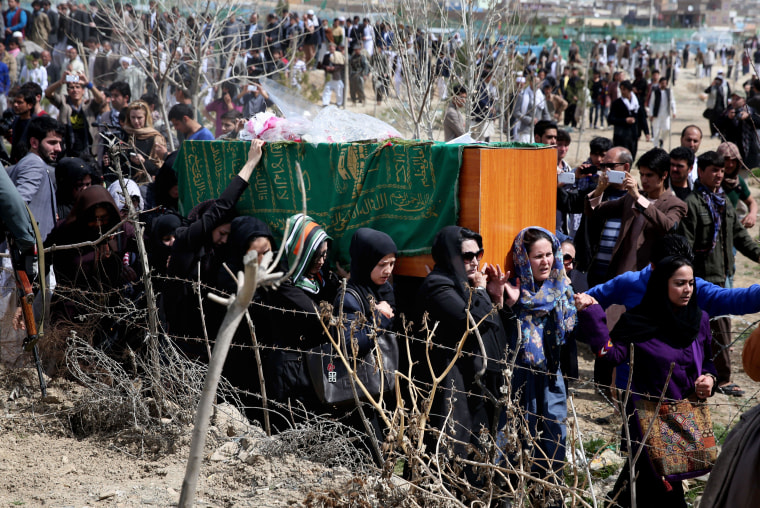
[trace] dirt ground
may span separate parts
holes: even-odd
[[[50,382],[50,397],[40,402],[36,386],[36,374],[30,371],[14,372],[0,371],[0,473],[0,506],[105,507],[170,506],[177,504],[188,456],[191,427],[187,426],[173,443],[174,453],[139,455],[140,449],[122,446],[118,439],[75,439],[66,436],[63,427],[42,416],[65,411],[81,389],[75,384],[57,379]],[[216,422],[209,434],[206,459],[203,464],[198,485],[197,506],[237,506],[268,507],[301,505],[309,492],[326,489],[348,480],[347,471],[298,459],[288,452],[269,458],[260,449],[269,439],[260,431],[234,419]],[[593,391],[587,380],[592,376],[591,357],[583,351],[580,360],[581,382],[575,383],[575,406],[578,416],[578,425],[584,442],[594,438],[613,441],[619,430],[620,421],[611,406]],[[678,146],[680,129],[691,123],[707,127],[701,115],[704,106],[699,94],[709,83],[708,79],[695,80],[692,67],[682,72],[675,89],[678,115],[673,124],[672,147]],[[740,355],[744,340],[737,340],[733,357],[736,382],[746,390],[746,396],[738,399],[717,394],[712,400],[715,422],[727,428],[735,422],[740,414],[758,402],[758,385],[750,380],[742,370]],[[574,132],[568,162],[579,163],[587,157],[588,140],[597,135],[611,136],[611,129]],[[738,254],[736,286],[745,287],[757,281],[760,268]],[[734,319],[734,330],[737,334],[760,318],[753,315]],[[703,140],[701,150],[714,149],[719,141],[708,137]],[[371,113],[375,106],[371,101],[355,110]],[[749,181],[756,199],[760,193],[758,182]],[[649,148],[642,139],[640,153]]]

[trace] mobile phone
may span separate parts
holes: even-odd
[[[79,81],[79,77],[80,76],[68,74],[70,75],[66,75],[66,82],[69,83],[78,83]]]
[[[575,182],[575,174],[571,172],[563,172],[558,174],[558,183],[562,183],[567,185],[576,183]]]
[[[581,174],[588,175],[595,174],[598,172],[598,168],[595,166],[589,166],[580,170]]]
[[[626,172],[624,171],[608,170],[607,173],[609,183],[617,184],[621,184],[625,181]]]
[[[256,90],[258,88],[254,85],[249,85],[247,88],[249,92],[252,92]]]

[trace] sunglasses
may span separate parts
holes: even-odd
[[[485,250],[481,249],[475,252],[463,252],[462,255],[463,260],[468,263],[472,261],[477,258],[477,260],[479,260],[483,257],[484,251]]]
[[[611,162],[607,163],[603,163],[599,164],[599,167],[603,169],[609,170],[613,170],[616,166],[626,164],[623,162]]]
[[[575,258],[572,255],[568,254],[564,254],[563,257],[563,261],[566,263],[573,263],[575,262]]]

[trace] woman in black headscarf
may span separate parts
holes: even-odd
[[[396,311],[395,298],[390,279],[396,260],[397,247],[392,239],[385,233],[369,228],[360,228],[353,235],[349,249],[351,260],[350,276],[345,293],[341,291],[335,298],[334,309],[337,313],[341,307],[345,316],[349,322],[345,324],[345,339],[347,344],[356,343],[358,347],[357,357],[362,358],[368,354],[375,343],[372,333],[374,326],[379,330],[392,330]],[[357,429],[361,432],[366,432],[364,425],[356,411],[334,408],[333,415],[345,417],[345,423]],[[364,404],[363,409],[374,430],[376,440],[382,443],[383,437],[378,416],[370,405]],[[368,450],[372,448],[365,442]]]
[[[56,293],[62,295],[68,290],[77,289],[53,302],[53,315],[71,320],[90,312],[93,306],[106,308],[117,305],[120,294],[114,290],[120,288],[127,282],[125,268],[122,262],[124,251],[120,249],[134,240],[134,229],[130,223],[124,223],[116,233],[103,239],[104,234],[120,223],[120,214],[112,197],[103,186],[91,186],[82,191],[68,216],[53,229],[46,239],[45,245],[68,245],[94,241],[98,242],[93,246],[56,250],[51,253],[48,262],[54,267],[57,283]],[[97,323],[96,342],[106,339],[106,335],[112,336],[114,329],[107,318]],[[85,298],[85,304],[81,306],[77,303]]]
[[[243,193],[249,186],[248,182],[256,166],[261,159],[263,142],[254,139],[249,150],[247,162],[217,199],[205,201],[195,206],[188,215],[188,224],[177,228],[168,267],[168,274],[179,279],[166,285],[167,316],[170,335],[196,338],[203,336],[200,312],[194,312],[198,307],[198,299],[191,283],[182,281],[193,281],[212,286],[217,280],[222,261],[226,254],[226,245],[231,229],[231,222],[237,215],[235,207]],[[198,349],[205,350],[205,346]]]
[[[498,415],[488,395],[498,398],[505,381],[503,375],[507,338],[500,315],[491,313],[493,305],[502,306],[506,278],[501,275],[501,269],[486,265],[486,270],[480,271],[479,264],[484,252],[481,236],[471,230],[457,226],[446,226],[436,234],[432,250],[435,265],[417,292],[418,316],[427,311],[431,329],[435,321],[439,323],[433,341],[435,346],[430,354],[435,375],[439,375],[455,357],[457,345],[462,339],[468,327],[467,309],[478,324],[482,321],[478,328],[483,344],[482,350],[476,334],[470,333],[464,345],[463,353],[434,395],[431,413],[431,424],[439,429],[445,429],[454,440],[454,448],[458,456],[467,457],[468,443],[479,447],[480,428],[493,429]],[[427,371],[427,363],[423,356],[416,359],[422,364],[423,371]],[[420,372],[423,376],[429,378],[429,372]]]
[[[593,350],[599,357],[613,365],[628,363],[631,358],[635,358],[635,366],[631,366],[631,397],[626,408],[627,423],[634,448],[638,446],[646,429],[642,429],[633,410],[641,411],[640,400],[656,401],[664,395],[664,402],[680,401],[684,399],[703,401],[714,394],[717,387],[715,367],[712,360],[711,335],[708,315],[699,308],[694,291],[694,272],[691,262],[685,258],[668,256],[657,263],[648,282],[646,292],[640,304],[622,315],[612,331],[608,334],[604,312],[599,305],[592,305],[578,316],[582,331],[588,338]],[[701,476],[708,467],[707,463],[697,465],[702,471],[669,475],[655,470],[650,450],[645,449],[634,464],[636,476],[636,497],[640,506],[686,507],[681,480]],[[702,443],[691,442],[674,428],[678,443],[665,451],[665,458],[657,457],[665,463],[665,470],[680,462],[678,453],[702,449]],[[621,506],[631,506],[629,466],[627,461],[610,495]],[[650,437],[662,431],[655,426],[651,431]],[[632,345],[634,350],[633,357],[630,352]],[[699,461],[693,455],[690,460]],[[702,436],[707,440],[712,436]]]
[[[61,159],[56,166],[55,172],[56,186],[56,195],[57,211],[59,219],[65,219],[71,211],[75,201],[81,192],[92,185],[98,184],[99,180],[94,169],[90,165],[80,158],[65,157]]]
[[[275,240],[267,224],[257,218],[249,216],[238,216],[231,221],[228,240],[223,258],[219,262],[220,266],[217,277],[213,284],[221,293],[234,294],[237,289],[237,283],[231,274],[237,277],[239,272],[244,271],[244,257],[248,252],[257,251],[259,264],[266,253],[273,251],[276,247]],[[263,423],[263,416],[261,412],[261,387],[250,329],[245,318],[239,325],[235,333],[223,369],[223,376],[238,390],[237,394],[249,418]],[[254,294],[254,300],[249,307],[249,312],[254,323],[256,336],[259,343],[270,343],[269,313],[271,304],[267,299],[269,291],[261,288]],[[226,308],[214,303],[204,306],[207,327],[210,338],[215,338],[218,330],[226,314]],[[267,349],[261,349],[260,354],[265,368],[269,363]],[[267,303],[266,308],[254,303]]]
[[[349,252],[351,257],[350,276],[346,286],[359,294],[360,302],[350,292],[346,292],[343,301],[343,311],[351,320],[363,312],[365,317],[369,323],[376,322],[378,327],[384,329],[392,329],[396,310],[393,289],[390,279],[396,260],[397,247],[391,238],[385,233],[368,228],[360,228],[352,237]],[[359,354],[362,355],[369,351],[372,342],[366,330],[362,329],[353,335],[359,342]],[[373,314],[370,299],[374,301],[375,311]],[[336,298],[336,307],[340,303]]]

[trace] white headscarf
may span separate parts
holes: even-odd
[[[108,191],[111,195],[116,203],[117,209],[121,211],[125,205],[125,201],[123,197],[122,189],[119,181],[115,180],[108,188]],[[138,211],[142,211],[144,208],[144,201],[139,187],[136,182],[130,179],[126,179],[126,184],[130,197],[135,196],[139,197]]]

